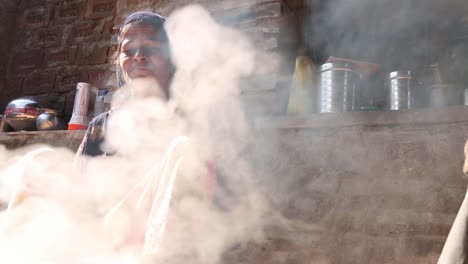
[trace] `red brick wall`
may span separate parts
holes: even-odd
[[[172,0],[149,1],[132,0],[30,0],[22,2],[13,31],[17,33],[8,38],[13,44],[8,54],[4,69],[0,68],[0,77],[4,77],[5,81],[0,87],[0,111],[2,112],[7,102],[20,96],[46,94],[59,95],[64,101],[66,114],[70,114],[73,106],[74,92],[77,82],[88,82],[99,88],[104,88],[113,75],[108,59],[113,50],[111,43],[116,29],[126,15],[133,11],[145,9],[155,11],[167,16],[175,9],[191,3],[199,3],[208,8],[219,21],[225,24],[240,27],[258,42],[260,47],[270,50],[278,50],[281,44],[279,41],[280,29],[285,27],[285,20],[283,14],[283,5],[281,1],[253,0],[200,0],[196,1],[182,0],[178,1]]]
[[[61,96],[66,109],[67,114],[71,114],[76,83],[82,81],[91,83],[97,87],[104,87],[112,73],[109,68],[108,55],[116,4],[115,0],[67,0],[63,1],[51,0],[32,0],[23,2],[17,17],[14,35],[10,37],[13,44],[10,49],[5,73],[6,85],[1,91],[0,107],[2,111],[7,102],[16,97],[29,95],[52,94]]]
[[[1,92],[4,91],[7,84],[6,82],[7,60],[9,54],[10,46],[13,40],[10,36],[13,34],[12,29],[13,31],[16,16],[18,12],[17,1],[11,0],[2,0],[0,3],[0,58],[2,58],[0,61],[0,99],[7,95]]]

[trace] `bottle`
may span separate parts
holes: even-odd
[[[313,112],[316,112],[316,103],[315,105],[316,96],[314,84],[315,80],[315,66],[313,61],[307,56],[303,55],[296,58],[295,72],[293,78],[293,86],[290,95],[288,105],[288,114],[305,114]]]

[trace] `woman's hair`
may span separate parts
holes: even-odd
[[[118,64],[118,61],[121,50],[122,43],[126,35],[131,27],[136,25],[141,26],[150,26],[154,28],[157,35],[156,38],[159,41],[164,44],[165,49],[164,54],[167,56],[168,66],[170,70],[170,78],[172,79],[173,74],[175,70],[171,58],[171,54],[169,42],[165,28],[164,29],[165,18],[155,13],[144,11],[139,11],[134,13],[133,13],[126,18],[121,25],[119,31],[117,48],[111,58],[112,63],[116,65],[117,70],[116,74],[117,79],[117,83],[119,87],[123,85],[124,81],[122,75],[122,68],[121,70]]]

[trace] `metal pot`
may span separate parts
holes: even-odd
[[[41,107],[35,99],[31,97],[23,97],[14,100],[9,103],[6,107],[5,112],[5,119],[8,124],[16,131],[23,130],[36,130],[36,118],[40,115],[41,111]]]
[[[50,130],[55,130],[64,129],[65,125],[64,121],[57,116],[57,111],[50,109],[44,109],[44,112],[39,115],[36,120],[36,124],[37,130],[41,131]]]
[[[326,63],[320,67],[319,109],[321,113],[358,111],[360,106],[359,97],[360,99],[360,94],[358,90],[358,83],[360,79],[360,74],[355,71],[353,63],[341,61]]]

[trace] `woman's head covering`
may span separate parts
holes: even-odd
[[[159,14],[147,11],[138,11],[129,15],[122,23],[119,30],[119,36],[121,33],[125,26],[131,23],[138,22],[136,23],[142,22],[147,24],[154,25],[156,29],[164,29],[163,25],[166,20],[165,18],[160,15]]]

